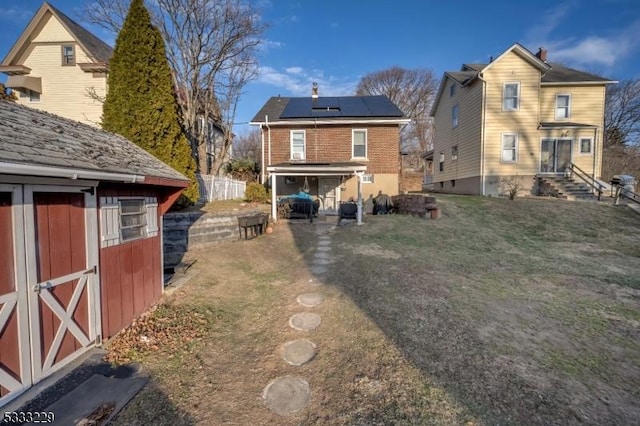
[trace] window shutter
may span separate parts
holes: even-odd
[[[117,197],[100,197],[100,208],[101,248],[108,247],[119,244],[120,237],[119,230],[120,232],[119,219],[119,206]]]
[[[158,227],[158,205],[156,197],[148,197],[145,199],[146,211],[146,237],[154,237],[158,235],[159,228]]]

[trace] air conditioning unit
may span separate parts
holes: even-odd
[[[296,153],[293,153],[292,158],[294,160],[303,160],[304,158],[304,157],[303,153],[298,152],[294,152]]]

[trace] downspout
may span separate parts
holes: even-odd
[[[593,171],[592,178],[594,183],[595,183],[596,175],[596,167],[597,163],[596,159],[597,155],[597,137],[598,129],[596,128],[594,129],[593,148],[592,146],[593,152]]]
[[[481,170],[481,195],[484,196],[486,195],[485,180],[485,135],[486,113],[486,82],[479,72],[478,77],[482,82],[483,87],[482,88],[482,114],[481,137],[481,154],[480,158],[481,164],[480,166]]]
[[[263,125],[261,123],[260,127],[261,133],[261,178],[260,182],[264,185],[265,181],[265,160],[264,162],[265,156],[264,150],[265,146],[265,141],[263,129]]]
[[[268,158],[268,164],[271,165],[271,134],[268,119],[268,115],[265,115],[265,126],[267,127],[268,137],[268,153],[269,151]],[[272,184],[273,186],[273,181]]]

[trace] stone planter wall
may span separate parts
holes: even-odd
[[[244,209],[235,211],[210,213],[200,212],[172,212],[165,215],[163,221],[163,246],[165,267],[172,267],[180,263],[184,255],[188,250],[205,245],[239,238],[238,227],[238,216],[242,216],[259,213],[260,209]]]

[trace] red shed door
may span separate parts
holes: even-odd
[[[22,223],[22,187],[18,185],[14,186],[0,184],[0,406],[27,388],[31,383],[31,377],[27,297],[27,293],[24,284],[25,271],[24,256],[24,231]]]
[[[96,339],[96,261],[97,233],[92,231],[95,212],[95,197],[89,193],[82,192],[81,188],[71,189],[62,187],[55,190],[45,187],[25,186],[25,210],[27,242],[32,241],[34,246],[32,250],[28,250],[29,300],[33,378],[36,382],[75,358],[93,344]]]

